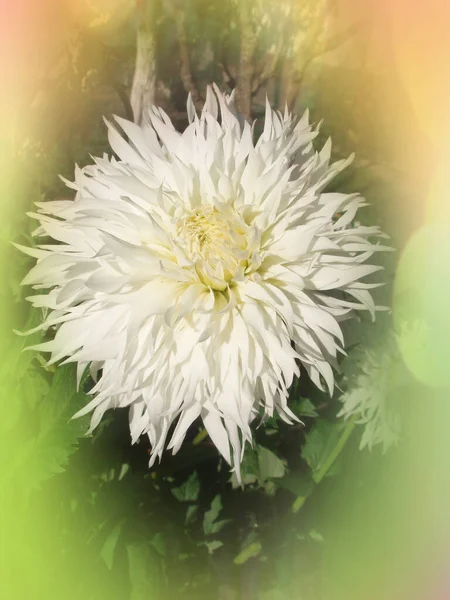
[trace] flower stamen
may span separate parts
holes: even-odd
[[[188,257],[192,262],[201,281],[211,289],[223,291],[241,270],[246,268],[249,255],[247,236],[248,225],[234,213],[226,214],[213,206],[207,205],[198,207],[191,213],[177,221],[177,233],[180,243]]]

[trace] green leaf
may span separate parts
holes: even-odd
[[[318,414],[313,403],[309,399],[305,398],[299,398],[298,401],[294,402],[291,408],[296,415],[300,417],[306,417],[317,418]]]
[[[203,530],[206,535],[210,535],[218,533],[229,521],[229,519],[218,521],[216,520],[220,513],[222,509],[222,504],[221,500],[220,495],[216,495],[212,501],[210,509],[207,511],[205,513],[203,521]]]
[[[248,445],[246,446],[241,466],[241,477],[243,485],[248,485],[257,482],[259,470],[258,455],[256,448]],[[235,473],[233,472],[230,479],[231,484],[234,489],[241,487],[241,485],[238,481]]]
[[[317,476],[331,452],[335,447],[345,426],[342,422],[332,423],[326,420],[318,420],[306,437],[306,440],[301,452],[302,456],[311,468],[314,480],[316,480]]]
[[[257,450],[258,452],[258,463],[259,469],[258,476],[259,480],[264,481],[273,478],[280,478],[284,476],[286,472],[286,465],[278,456],[265,447],[259,446]]]
[[[323,543],[324,539],[321,533],[314,529],[312,529],[308,532],[308,537],[309,535],[310,539],[318,543]]]
[[[48,394],[41,397],[30,417],[35,435],[30,435],[10,464],[10,474],[14,474],[22,478],[25,489],[30,490],[37,488],[52,475],[63,471],[71,454],[77,449],[77,443],[80,437],[84,436],[87,430],[89,417],[77,419],[72,419],[73,415],[89,401],[85,394],[76,391],[76,367],[72,364],[58,367],[54,374]]]
[[[302,475],[290,473],[278,481],[279,486],[292,492],[296,497],[291,509],[293,513],[298,512],[308,497],[312,492],[315,485],[311,475],[301,474]]]
[[[282,478],[286,472],[286,463],[268,448],[255,444],[254,448],[247,447],[241,467],[241,477],[244,485],[255,484],[259,487],[265,488],[268,493],[274,491],[270,485],[272,478]],[[234,488],[241,487],[234,472],[230,480]]]
[[[161,557],[166,557],[167,551],[166,543],[164,538],[162,534],[158,532],[151,538],[149,542],[152,547],[156,550]]]
[[[171,492],[175,497],[175,498],[181,502],[192,502],[197,500],[199,494],[200,488],[200,484],[197,473],[195,470],[185,483],[176,488],[172,488]]]
[[[253,542],[248,545],[234,558],[233,563],[237,565],[241,565],[251,558],[253,558],[259,555],[262,549],[262,546],[260,542]]]
[[[127,545],[127,551],[129,567],[129,573],[132,592],[131,590],[130,600],[142,600],[147,599],[160,598],[166,587],[162,561],[154,551],[145,543],[137,544]]]
[[[219,540],[214,540],[210,541],[205,541],[205,544],[208,550],[209,554],[213,554],[214,551],[223,546],[223,542]]]
[[[50,386],[47,380],[40,372],[30,368],[20,382],[20,392],[23,399],[29,409],[35,409],[39,401],[45,396],[49,394]]]
[[[314,486],[314,482],[309,474],[287,473],[283,478],[279,480],[278,485],[281,487],[290,491],[297,496],[307,496],[312,490]]]
[[[318,483],[327,475],[331,474],[334,469],[334,464],[339,455],[351,434],[355,425],[356,418],[354,416],[346,422],[338,422],[334,423],[324,420],[318,420],[307,436],[305,443],[302,449],[302,456],[311,468],[313,480]]]
[[[195,521],[198,511],[198,505],[191,505],[187,508],[185,520],[185,524],[188,525]]]
[[[100,555],[109,569],[112,569],[115,551],[120,534],[122,530],[122,521],[114,527],[108,536],[104,543],[100,552]]]

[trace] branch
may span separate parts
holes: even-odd
[[[238,109],[245,118],[251,118],[252,100],[252,90],[254,69],[253,62],[256,45],[256,36],[252,24],[252,12],[251,8],[252,4],[251,0],[240,0],[239,5],[239,21],[241,37],[240,50],[240,57],[237,81],[237,101]]]
[[[265,60],[260,71],[258,76],[254,78],[252,86],[252,94],[256,95],[260,89],[273,75],[277,67],[280,57],[283,42],[280,38],[274,52],[269,54],[269,59]]]
[[[329,52],[336,50],[352,36],[360,30],[361,23],[356,23],[352,24],[347,28],[324,40],[323,44],[319,44],[315,41],[319,34],[321,26],[321,20],[318,18],[314,27],[312,27],[307,37],[307,41],[304,45],[303,57],[300,66],[296,63],[289,74],[288,88],[285,99],[289,109],[292,110],[300,92],[302,83],[308,68],[313,61]]]
[[[125,115],[128,120],[134,120],[134,111],[126,90],[126,86],[121,82],[117,82],[113,84],[114,89],[118,95],[123,105],[125,111]]]
[[[145,108],[154,103],[155,97],[156,70],[155,63],[155,42],[153,32],[152,22],[154,17],[153,2],[147,3],[139,2],[137,7],[138,9],[138,23],[136,57],[135,70],[131,89],[130,102],[135,122],[141,125]]]
[[[230,68],[227,63],[223,60],[217,64],[219,65],[219,66],[222,70],[222,76],[224,83],[230,87],[231,88],[235,88],[236,86],[236,75],[232,73]]]
[[[292,111],[300,92],[305,75],[310,64],[318,55],[311,54],[304,59],[301,69],[291,66],[286,83],[285,97],[283,100],[283,104],[287,104],[289,110]],[[288,64],[284,66],[290,67]]]
[[[169,11],[175,21],[179,46],[180,56],[180,77],[186,92],[191,94],[192,99],[196,108],[201,108],[202,100],[195,84],[192,73],[189,46],[186,28],[185,9],[169,7]]]

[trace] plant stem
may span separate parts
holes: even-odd
[[[318,485],[327,474],[345,446],[356,424],[356,415],[347,421],[344,429],[336,444],[318,471],[313,477],[315,483]],[[297,497],[292,506],[292,512],[298,512],[312,492],[314,488],[313,486],[304,496]]]
[[[335,446],[326,459],[320,468],[317,472],[314,477],[314,481],[318,484],[324,478],[339,455],[343,449],[353,430],[355,426],[356,422],[356,415],[347,421],[346,425],[342,433]]]
[[[208,435],[208,433],[206,429],[202,429],[196,436],[192,442],[194,446],[196,446],[200,444]]]
[[[251,119],[252,99],[252,93],[254,69],[253,63],[256,46],[256,38],[252,21],[252,3],[248,0],[241,0],[239,4],[239,10],[240,32],[241,39],[240,44],[240,56],[237,83],[237,102],[240,113],[247,119]]]

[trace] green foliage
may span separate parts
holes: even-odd
[[[144,542],[138,545],[127,545],[126,549],[128,558],[131,589],[130,600],[143,600],[147,598],[151,599],[161,597],[161,592],[165,586],[165,581],[163,565],[160,557],[151,549],[147,543]]]
[[[216,495],[212,501],[210,509],[207,511],[205,513],[203,521],[203,530],[206,536],[212,535],[220,532],[223,528],[229,521],[228,519],[218,520],[219,515],[222,510],[222,504],[221,500],[220,495]]]
[[[248,448],[245,453],[242,465],[242,481],[244,485],[251,485],[255,487],[264,489],[268,494],[275,493],[276,487],[272,479],[282,478],[286,472],[286,463],[281,459],[272,451],[267,448],[256,444],[254,448]],[[236,488],[240,485],[234,472],[231,478],[232,487]]]
[[[346,427],[345,423],[340,422],[334,423],[324,420],[318,420],[307,435],[301,453],[303,458],[309,466],[312,472],[313,479],[318,483],[327,472],[335,458],[334,454],[339,445]]]
[[[197,501],[200,490],[200,484],[197,473],[198,472],[194,471],[187,481],[178,487],[176,488],[172,488],[171,491],[175,498],[181,502]]]
[[[79,438],[86,434],[88,424],[86,419],[72,419],[72,416],[89,401],[84,393],[76,391],[76,377],[74,364],[58,367],[49,383],[41,373],[32,369],[25,372],[20,380],[20,390],[27,405],[25,414],[20,415],[28,434],[20,449],[13,458],[10,464],[10,473],[22,478],[22,484],[30,491],[41,486],[43,482],[53,475],[64,471],[70,456],[76,450]]]
[[[359,447],[371,449],[379,444],[385,452],[400,439],[401,431],[401,407],[398,398],[402,396],[401,391],[411,383],[411,378],[402,360],[397,343],[397,337],[394,333],[390,332],[378,334],[371,342],[362,349],[358,345],[342,363],[345,370],[344,380],[346,385],[346,391],[339,397],[343,407],[337,415],[346,419],[352,419],[363,428]]]
[[[260,481],[266,481],[273,478],[279,478],[283,477],[286,471],[285,463],[272,452],[268,449],[263,447],[259,447],[258,452],[258,462],[259,472],[258,477]]]
[[[36,478],[35,485],[43,481],[53,474],[63,471],[71,454],[76,450],[78,439],[86,433],[87,425],[87,419],[72,419],[73,415],[89,401],[85,394],[76,391],[76,378],[74,365],[67,365],[56,369],[48,395],[41,398],[41,403],[38,410],[40,423],[36,438],[30,441],[30,445],[26,450],[30,455]]]
[[[113,566],[114,557],[116,548],[122,531],[123,522],[119,522],[112,530],[109,534],[104,543],[100,551],[100,555],[109,569],[111,570]]]
[[[317,411],[314,405],[309,398],[299,398],[298,400],[294,398],[291,405],[291,410],[299,417],[307,417],[314,418],[318,417]]]
[[[261,543],[257,541],[251,543],[250,540],[246,540],[246,544],[245,544],[243,549],[233,560],[234,565],[242,565],[250,559],[256,557],[261,553],[262,547]]]

